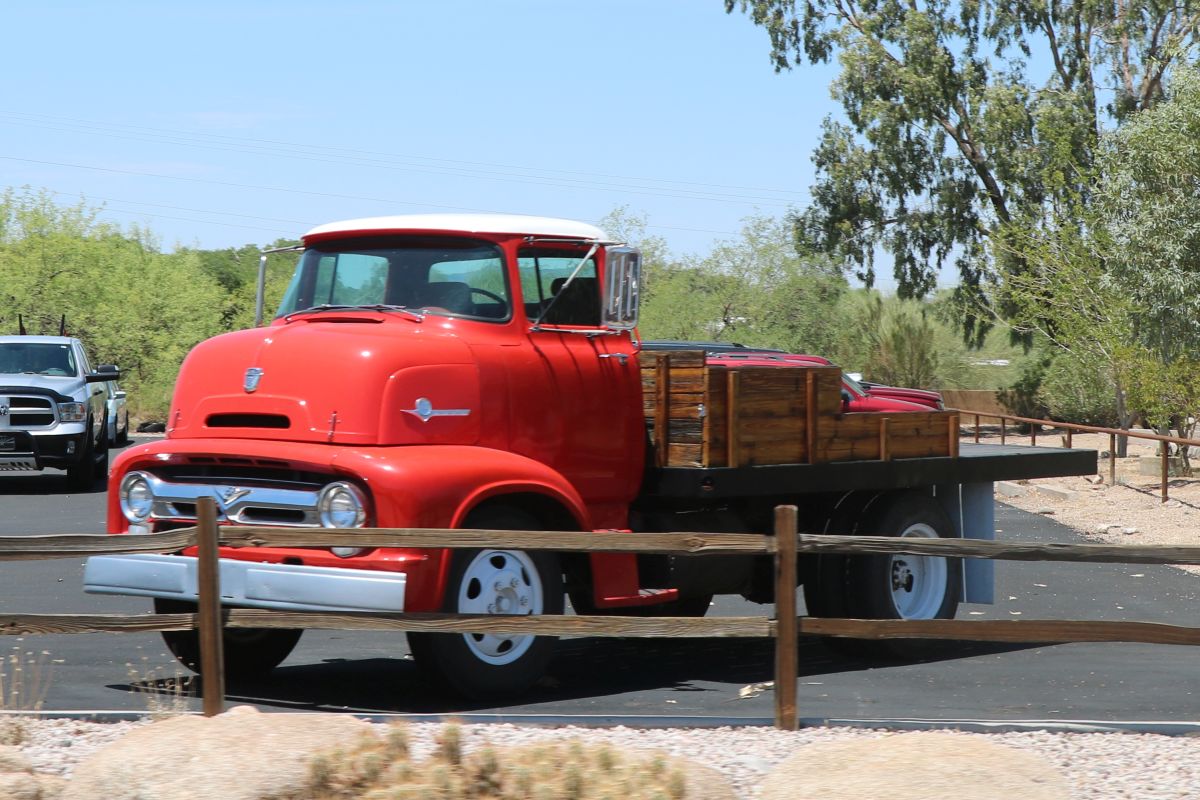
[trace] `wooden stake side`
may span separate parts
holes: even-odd
[[[726,423],[727,459],[726,467],[735,468],[741,466],[741,450],[739,438],[739,418],[740,414],[739,401],[740,374],[737,369],[732,369],[727,372]]]
[[[655,360],[656,378],[655,396],[656,402],[654,422],[655,455],[657,467],[665,467],[669,464],[670,418],[670,353],[658,353]]]
[[[959,439],[960,435],[959,414],[952,414],[948,419],[948,455],[956,458],[959,454]]]
[[[796,613],[798,509],[795,505],[777,506],[775,513],[776,554],[775,559],[775,599],[776,621],[775,658],[775,726],[783,730],[797,730],[798,632]]]
[[[816,375],[812,370],[808,370],[806,377],[806,444],[807,460],[809,464],[817,463],[817,437],[818,417],[817,387]]]
[[[210,497],[202,497],[197,500],[198,556],[198,626],[200,643],[203,715],[211,717],[223,713],[225,688],[219,576],[219,539],[215,501]]]
[[[879,459],[883,461],[890,461],[889,442],[889,418],[885,416],[879,417]]]

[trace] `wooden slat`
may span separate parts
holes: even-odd
[[[443,613],[405,613],[401,614],[325,612],[317,613],[236,609],[228,612],[226,627],[263,628],[302,628],[344,630],[380,630],[467,633],[519,634],[526,633],[559,636],[702,638],[762,638],[775,636],[775,623],[765,617],[716,617],[708,618],[569,616],[547,615],[462,615]]]
[[[74,534],[0,537],[0,561],[19,560],[36,560],[106,554],[151,553],[171,553],[195,544],[196,528],[186,528],[158,534],[140,535]]]
[[[221,544],[236,547],[313,547],[336,546],[429,548],[484,548],[567,551],[702,554],[769,554],[774,552],[773,538],[759,534],[721,534],[684,532],[662,533],[628,533],[561,531],[521,531],[470,529],[330,529],[310,529],[250,526],[220,528]]]
[[[891,459],[890,443],[889,438],[890,430],[889,419],[881,416],[878,420],[879,439],[878,448],[878,460],[887,461]]]
[[[104,614],[0,614],[0,635],[76,634],[93,633],[143,633],[159,631],[178,631],[195,629],[197,614],[187,613],[173,614],[108,615]]]
[[[1023,543],[969,539],[927,539],[911,537],[851,536],[800,534],[797,552],[805,553],[882,554],[903,554],[979,558],[999,560],[1147,564],[1200,564],[1200,546],[1130,545],[1050,543]]]
[[[656,450],[656,462],[659,467],[667,466],[668,461],[668,449],[670,437],[669,399],[670,391],[670,379],[671,375],[669,354],[658,354],[656,365],[656,408],[654,418],[654,439]]]
[[[914,638],[1001,642],[1042,643],[1116,642],[1155,644],[1200,645],[1200,629],[1158,623],[1055,620],[867,620],[804,617],[799,619],[799,629],[802,634],[872,639]]]
[[[741,386],[742,370],[730,369],[726,375],[726,454],[725,463],[728,467],[735,468],[741,465],[741,448],[740,443],[741,423]]]
[[[816,456],[816,444],[819,421],[818,406],[818,388],[817,373],[810,370],[806,372],[805,437],[805,451],[807,463],[818,463]]]

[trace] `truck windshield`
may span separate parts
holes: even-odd
[[[511,317],[511,302],[500,249],[491,243],[459,239],[419,237],[389,237],[382,239],[333,242],[315,245],[304,251],[280,307],[277,318],[314,308],[398,307],[424,313],[503,322]]]
[[[78,373],[75,359],[70,346],[66,344],[18,342],[20,343],[0,343],[0,374],[36,374],[54,377],[76,377]]]

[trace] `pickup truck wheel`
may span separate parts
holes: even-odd
[[[542,676],[552,654],[557,637],[502,634],[433,634],[414,632],[407,635],[413,658],[427,675],[463,696],[480,699],[513,695],[528,689]],[[499,549],[478,549],[453,552],[442,608],[448,612],[479,614],[562,614],[564,606],[563,578],[558,558],[552,553]],[[535,518],[517,509],[494,508],[469,516],[463,527],[500,530],[537,530],[540,526]]]
[[[79,455],[79,461],[67,467],[67,483],[70,490],[78,492],[87,492],[94,486],[97,477],[95,462],[95,446],[90,433],[91,425],[89,420],[87,428],[88,434],[85,438],[83,450]],[[105,463],[105,471],[107,471],[107,463]]]
[[[246,678],[264,675],[284,661],[292,651],[303,634],[303,629],[272,629],[226,628],[223,632],[223,653],[225,674],[231,678]],[[168,648],[178,661],[192,671],[199,673],[201,660],[198,630],[186,631],[164,631],[161,635]],[[197,605],[190,602],[157,598],[153,601],[155,613],[196,613]]]
[[[94,480],[105,480],[108,474],[109,460],[109,442],[106,428],[100,441],[96,443],[95,448],[99,451],[99,455],[93,452],[92,459],[93,463],[92,474]]]

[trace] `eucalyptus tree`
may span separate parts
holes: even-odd
[[[827,119],[814,158],[817,174],[812,207],[795,218],[798,236],[848,260],[869,285],[874,279],[876,250],[889,253],[901,296],[922,296],[933,288],[941,265],[956,263],[963,293],[977,296],[995,277],[995,262],[1009,255],[989,252],[990,241],[1005,227],[1034,228],[1066,204],[1091,201],[1090,179],[1101,131],[1160,101],[1169,72],[1195,47],[1200,4],[1186,0],[958,0],[724,0],[727,12],[743,11],[769,34],[771,61],[777,71],[838,58],[841,71],[830,90],[845,112],[844,120]]]

